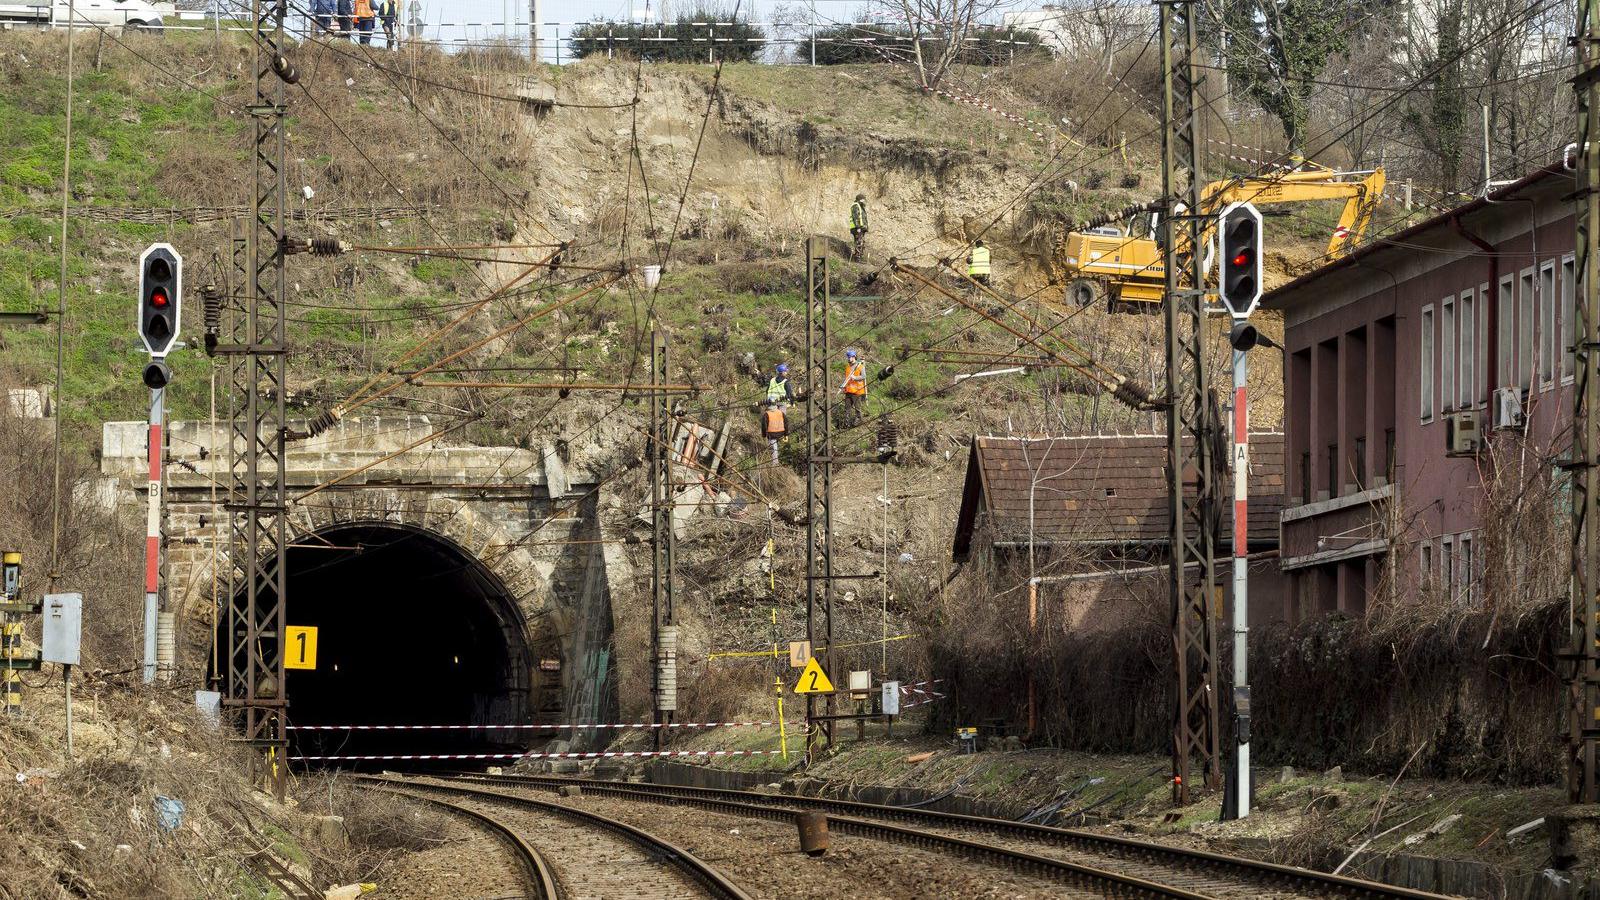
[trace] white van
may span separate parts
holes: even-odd
[[[73,0],[71,18],[82,27],[107,26],[160,30],[164,21],[177,22],[177,16],[174,2],[152,2],[148,0]],[[21,24],[29,24],[42,27],[63,26],[69,21],[69,6],[67,0],[13,0],[0,3],[0,28],[9,28]]]

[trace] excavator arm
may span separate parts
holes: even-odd
[[[1361,240],[1381,199],[1385,182],[1385,173],[1381,167],[1367,172],[1338,172],[1320,165],[1305,170],[1258,178],[1213,182],[1205,191],[1205,210],[1212,214],[1231,203],[1249,201],[1259,206],[1345,198],[1346,203],[1328,246],[1328,255],[1334,259],[1342,256]],[[1337,180],[1356,175],[1364,176],[1359,180]]]

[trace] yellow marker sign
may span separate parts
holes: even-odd
[[[815,658],[808,659],[795,687],[795,693],[832,693],[835,689]]]
[[[316,669],[317,643],[317,626],[287,626],[286,631],[287,645],[285,649],[285,669],[293,669],[312,670]]]

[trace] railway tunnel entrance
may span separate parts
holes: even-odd
[[[551,677],[548,640],[539,642],[540,659],[515,600],[497,575],[450,538],[412,526],[382,521],[331,525],[297,540],[286,553],[287,624],[317,627],[316,669],[286,672],[290,756],[341,757],[517,752],[551,734],[492,727],[535,723],[541,695],[559,691],[559,664],[555,665],[554,686],[539,683]],[[466,728],[350,728],[346,726],[489,726]],[[359,760],[327,760],[326,765],[352,764]]]

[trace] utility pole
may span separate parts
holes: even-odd
[[[1576,266],[1581,294],[1576,306],[1575,350],[1577,379],[1573,392],[1574,412],[1573,443],[1569,462],[1572,505],[1571,564],[1572,603],[1571,646],[1565,657],[1568,704],[1566,752],[1568,800],[1576,804],[1600,803],[1600,787],[1597,783],[1597,746],[1600,742],[1600,603],[1600,464],[1600,338],[1600,192],[1600,155],[1591,143],[1600,138],[1600,48],[1597,44],[1596,0],[1580,0],[1576,39],[1578,74],[1574,80],[1578,129],[1577,154]]]
[[[1189,801],[1191,757],[1200,756],[1205,788],[1214,790],[1221,782],[1217,704],[1216,637],[1212,621],[1216,534],[1219,524],[1215,459],[1219,430],[1204,363],[1205,281],[1201,250],[1202,177],[1200,172],[1201,58],[1193,0],[1159,0],[1163,87],[1162,154],[1165,299],[1170,572],[1169,577],[1176,687],[1172,756],[1173,800],[1181,806]],[[1194,478],[1193,497],[1185,493],[1185,481]],[[1193,562],[1198,576],[1190,580],[1185,569]]]
[[[286,506],[285,485],[285,356],[287,352],[285,307],[285,154],[283,125],[287,85],[297,82],[300,74],[283,54],[286,0],[252,0],[254,42],[253,53],[254,101],[248,108],[254,128],[254,167],[251,220],[244,224],[244,306],[235,343],[217,347],[217,353],[233,357],[231,393],[229,499],[226,505],[231,527],[229,561],[243,589],[229,594],[227,615],[228,665],[224,706],[244,712],[244,741],[261,753],[266,775],[277,797],[284,796],[286,743],[284,654]]]
[[[807,272],[806,377],[804,382],[806,422],[806,511],[807,545],[806,588],[807,612],[806,638],[830,682],[839,683],[831,664],[834,641],[832,591],[833,572],[831,518],[832,430],[832,397],[827,372],[830,356],[829,321],[830,297],[830,266],[824,241],[813,236],[806,241]],[[825,717],[817,718],[815,694],[807,694],[807,763],[813,761],[819,734],[831,749],[836,705],[833,693],[827,695]]]
[[[649,454],[651,469],[653,538],[652,545],[652,632],[655,663],[653,693],[655,704],[654,746],[658,751],[664,746],[666,734],[676,708],[676,661],[677,631],[674,603],[675,565],[674,491],[672,478],[674,433],[671,395],[659,387],[668,384],[668,354],[667,333],[658,325],[652,322],[651,367],[651,445]]]

